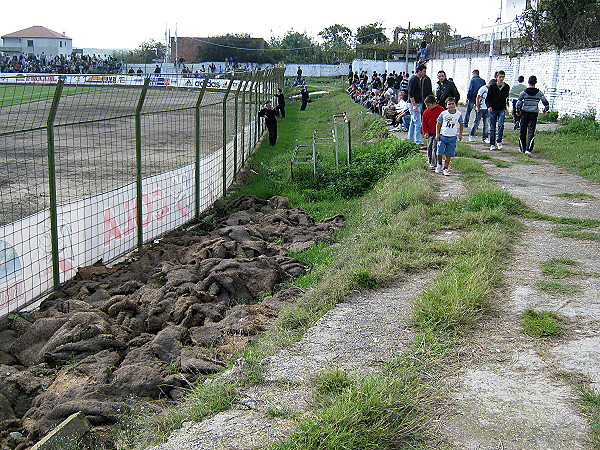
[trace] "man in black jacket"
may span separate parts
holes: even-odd
[[[426,65],[420,64],[417,68],[415,75],[413,75],[409,81],[408,88],[408,95],[410,103],[410,109],[411,119],[408,136],[408,139],[418,144],[421,149],[426,149],[427,147],[423,142],[421,126],[422,126],[421,117],[423,110],[423,102],[426,94],[429,95],[431,90],[431,85],[423,87],[424,81],[429,79],[426,76]]]
[[[490,117],[490,150],[502,149],[502,140],[504,128],[505,115],[508,104],[508,99],[510,88],[508,84],[504,83],[505,72],[501,70],[497,72],[496,80],[496,84],[493,84],[489,87],[486,99],[486,104]]]
[[[276,118],[279,114],[278,110],[272,106],[271,102],[267,102],[264,108],[259,111],[258,116],[265,118],[265,124],[267,129],[269,133],[269,141],[271,146],[274,146],[276,144],[277,136],[277,120]]]
[[[445,71],[440,70],[437,75],[438,78],[436,94],[436,100],[437,104],[445,108],[447,98],[452,97],[458,102],[460,98],[460,95],[453,81],[447,78]]]
[[[303,111],[306,109],[307,104],[309,100],[309,94],[307,89],[306,86],[304,86],[301,91],[301,106],[300,110]]]
[[[277,109],[281,115],[282,118],[285,118],[285,97],[283,93],[282,89],[278,89],[278,92],[276,96],[277,102]]]

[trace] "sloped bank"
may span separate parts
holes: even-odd
[[[229,214],[210,232],[178,232],[170,234],[132,261],[111,270],[101,264],[79,270],[79,274],[42,303],[39,310],[31,314],[11,315],[0,323],[0,444],[7,448],[25,448],[73,412],[82,411],[94,426],[115,423],[127,408],[127,399],[133,396],[144,399],[177,399],[199,376],[216,372],[225,366],[229,356],[266,328],[282,304],[293,300],[298,293],[295,289],[283,290],[256,303],[286,279],[303,274],[306,269],[297,259],[288,256],[289,251],[305,249],[317,241],[332,242],[332,234],[341,227],[344,219],[339,215],[317,223],[301,209],[290,209],[287,198],[277,197],[266,200],[244,195],[221,208]]]

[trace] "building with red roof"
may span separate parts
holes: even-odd
[[[63,55],[67,56],[71,55],[73,49],[72,44],[72,39],[63,33],[59,33],[42,26],[34,26],[14,32],[1,36],[4,45],[0,47],[0,51],[8,55],[30,54],[39,55],[43,54],[48,55]]]

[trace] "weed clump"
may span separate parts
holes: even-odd
[[[554,311],[534,311],[531,307],[525,311],[523,316],[524,322],[523,330],[525,334],[534,337],[544,337],[559,336],[564,334],[563,325],[563,321]]]

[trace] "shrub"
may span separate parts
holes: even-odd
[[[575,117],[566,117],[562,119],[563,123],[567,125],[556,131],[561,134],[575,134],[579,136],[600,139],[600,123],[596,122],[595,117],[595,112],[590,112],[590,113]]]
[[[356,155],[352,163],[337,170],[321,173],[318,184],[332,195],[347,198],[359,197],[374,186],[377,182],[387,175],[393,166],[401,159],[413,154],[416,150],[415,144],[406,140],[400,140],[394,137],[390,137],[372,145],[363,147],[362,151]]]

